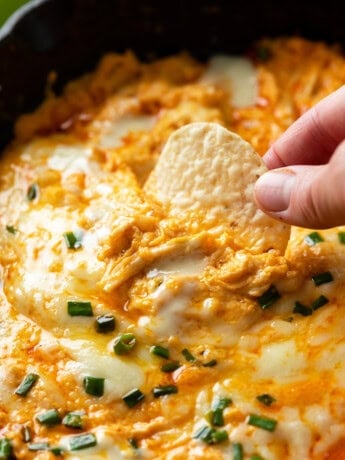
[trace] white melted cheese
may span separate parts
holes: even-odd
[[[231,94],[231,98],[232,104],[236,107],[244,107],[254,105],[257,94],[257,77],[255,68],[251,62],[248,59],[241,57],[225,55],[216,55],[210,59],[208,68],[201,78],[200,82],[207,84],[214,84],[222,87]]]
[[[199,277],[207,264],[207,258],[203,255],[198,253],[192,255],[176,257],[163,258],[156,262],[153,268],[152,266],[147,273],[147,278],[151,279],[157,277],[161,278],[162,282],[158,287],[151,295],[152,303],[157,313],[154,318],[146,316],[140,318],[138,323],[140,327],[147,328],[154,332],[160,336],[167,337],[177,334],[184,319],[183,314],[188,308],[191,302],[192,297],[197,287],[198,275]],[[170,286],[172,281],[180,287],[177,289]]]
[[[298,351],[294,339],[264,345],[261,349],[261,354],[256,362],[257,370],[257,377],[263,379],[271,379],[275,382],[283,384],[289,382],[304,380],[304,374],[303,372],[307,367],[306,357],[302,352]]]
[[[142,131],[149,131],[153,127],[155,120],[155,116],[143,115],[128,115],[124,117],[111,122],[112,121],[106,122],[100,141],[100,147],[111,148],[119,147],[123,143],[123,138],[131,132]]]
[[[50,169],[56,170],[62,172],[64,178],[76,173],[84,173],[90,175],[90,174],[99,172],[99,167],[96,162],[89,161],[93,150],[89,147],[76,145],[74,146],[58,145],[51,153],[48,159],[47,164]]]
[[[161,259],[155,263],[155,266],[148,271],[147,276],[149,278],[153,278],[162,275],[190,277],[197,277],[201,275],[207,264],[207,259],[204,255],[200,254],[195,254],[190,256],[174,257],[167,258]]]
[[[69,451],[70,440],[72,436],[65,436],[60,440],[60,444],[66,451],[63,456],[71,460],[128,460],[137,458],[137,455],[128,444],[128,448],[121,448],[115,444],[116,442],[112,436],[103,428],[101,427],[93,431],[93,433],[98,441],[96,446],[87,448],[74,453]],[[144,452],[140,448],[140,458],[152,458],[149,456],[143,456]]]
[[[60,342],[74,359],[66,363],[66,371],[76,376],[82,385],[83,377],[88,376],[105,379],[104,386],[104,398],[109,401],[115,400],[120,398],[130,390],[136,387],[140,387],[144,381],[144,371],[136,364],[131,360],[127,361],[118,357],[114,354],[110,354],[107,350],[100,347],[94,342],[80,339],[73,340],[67,339],[61,339]]]

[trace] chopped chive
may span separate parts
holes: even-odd
[[[87,301],[69,301],[67,302],[67,306],[68,314],[71,316],[93,316],[93,312],[91,302]]]
[[[170,355],[169,349],[166,348],[159,345],[155,345],[150,348],[150,352],[155,355],[161,357],[165,359],[169,359]]]
[[[137,450],[139,448],[138,441],[134,438],[130,438],[129,437],[128,442],[133,449]]]
[[[227,407],[232,403],[232,399],[224,397],[219,399],[213,404],[212,410],[207,414],[207,418],[209,421],[213,426],[224,426],[224,421],[223,410]]]
[[[297,313],[302,315],[303,316],[308,316],[312,315],[312,308],[309,307],[302,304],[301,302],[297,301],[295,302],[295,306],[293,310],[293,313]]]
[[[10,233],[14,235],[17,233],[17,229],[14,226],[10,225],[6,225],[6,230]]]
[[[95,396],[99,397],[103,395],[104,393],[104,378],[98,378],[90,376],[86,376],[83,380],[83,386],[86,393]]]
[[[267,406],[271,406],[276,400],[274,397],[269,394],[263,393],[265,394],[258,395],[256,398],[258,401]]]
[[[208,417],[209,422],[214,426],[220,426],[218,427],[224,426],[224,422],[223,411],[222,409],[217,408],[209,412],[207,419]]]
[[[345,244],[345,233],[344,231],[340,231],[339,233],[338,231],[338,240],[340,244]]]
[[[304,238],[304,242],[305,241],[307,245],[312,246],[316,244],[324,241],[324,238],[319,234],[321,233],[314,231],[316,232],[312,232]]]
[[[202,364],[203,367],[213,367],[217,365],[218,363],[216,359],[213,359],[209,361]]]
[[[178,388],[174,385],[163,385],[155,387],[154,387],[152,391],[154,397],[157,398],[162,396],[167,395],[178,393]]]
[[[37,381],[39,377],[38,375],[33,373],[28,373],[24,378],[20,384],[15,391],[15,395],[16,394],[20,396],[26,396],[33,387]]]
[[[257,300],[261,308],[264,310],[269,307],[277,301],[278,301],[281,296],[277,289],[274,285],[271,285],[268,290],[263,293]]]
[[[329,302],[329,300],[326,296],[322,295],[321,295],[312,303],[311,307],[314,311],[320,308],[325,305]]]
[[[123,400],[129,408],[131,408],[138,404],[140,402],[145,398],[145,396],[139,389],[135,388],[136,389],[131,390],[122,397]]]
[[[182,365],[177,361],[173,361],[166,363],[161,366],[161,371],[164,372],[168,373],[173,372],[178,369]]]
[[[332,281],[333,281],[333,275],[331,274],[332,273],[328,271],[326,272],[320,273],[313,276],[312,277],[313,283],[314,281],[315,286],[317,286],[328,283]]]
[[[130,333],[124,333],[117,337],[114,342],[113,348],[115,353],[119,355],[125,354],[132,350],[136,344],[136,338],[134,334]]]
[[[275,430],[277,423],[277,421],[273,419],[266,417],[261,416],[254,414],[250,414],[247,422],[248,424],[256,427],[261,428],[267,431],[273,432]]]
[[[78,412],[69,412],[69,413],[65,415],[62,421],[62,424],[67,427],[77,429],[82,429],[83,427],[83,423],[81,414]]]
[[[250,459],[251,460],[263,460],[265,459],[261,456],[257,454],[255,454],[251,456]]]
[[[32,443],[28,445],[28,449],[31,451],[48,450],[49,448],[49,443],[47,442],[35,442],[37,443]]]
[[[126,354],[132,350],[136,344],[136,337],[131,333],[124,333],[117,337],[114,342],[113,349],[115,353],[115,354],[120,355]]]
[[[233,460],[243,460],[243,448],[242,444],[238,443],[234,443],[233,445],[232,443],[232,448]]]
[[[95,326],[96,332],[101,333],[107,333],[115,330],[115,316],[109,313],[105,314],[97,316],[95,322]]]
[[[33,183],[28,187],[27,194],[27,198],[29,201],[33,201],[36,197],[37,198],[39,190],[39,187],[37,183]]]
[[[220,397],[216,402],[214,406],[216,408],[223,410],[231,404],[232,404],[232,399],[227,397]]]
[[[22,438],[23,442],[27,443],[31,441],[32,439],[32,434],[31,430],[29,426],[24,425],[21,430]]]
[[[36,416],[36,419],[41,425],[50,426],[56,425],[61,423],[61,417],[59,413],[56,409],[50,409],[45,412],[40,414]]]
[[[224,430],[217,430],[208,426],[204,426],[192,437],[195,439],[199,439],[204,442],[208,444],[217,444],[227,440],[228,438],[228,433]]]
[[[74,232],[70,231],[69,232],[65,232],[63,235],[66,245],[68,249],[80,249],[82,246],[82,240],[80,235],[76,235]]]
[[[58,447],[53,447],[49,448],[49,451],[55,456],[62,456],[64,453],[65,452],[63,448],[56,446]]]
[[[69,449],[72,451],[81,450],[87,448],[92,447],[97,445],[97,441],[96,436],[92,433],[85,433],[83,434],[77,435],[70,437],[69,442]]]
[[[12,458],[13,449],[12,444],[10,440],[6,438],[1,438],[0,441],[0,459],[7,460],[8,460],[11,458]]]
[[[212,434],[212,442],[213,444],[217,444],[225,441],[228,440],[228,435],[227,431],[223,430],[214,430]]]
[[[182,354],[185,358],[187,361],[192,362],[197,362],[197,358],[193,356],[191,352],[186,348],[184,349],[183,349],[181,353],[182,353]]]

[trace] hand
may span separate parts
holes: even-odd
[[[273,217],[294,225],[310,228],[326,228],[345,224],[345,85],[325,98],[304,114],[276,141],[263,158],[270,171],[259,178],[255,186],[254,196],[258,206],[265,212]]]

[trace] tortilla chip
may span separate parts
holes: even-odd
[[[169,214],[181,219],[195,219],[208,228],[226,223],[228,230],[233,233],[234,243],[241,248],[246,248],[255,253],[261,253],[273,248],[284,254],[289,239],[290,226],[273,219],[258,209],[254,201],[253,192],[255,182],[267,169],[262,160],[249,143],[236,134],[215,123],[204,123],[200,122],[186,125],[174,132],[169,138],[152,173],[144,186],[144,190],[169,209]]]

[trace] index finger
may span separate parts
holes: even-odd
[[[345,137],[345,84],[343,86],[323,99],[300,117],[297,121],[292,124],[286,131],[272,146],[264,156],[263,158],[268,168],[272,169],[292,165],[303,164],[314,165],[327,163],[333,152],[337,146]]]

